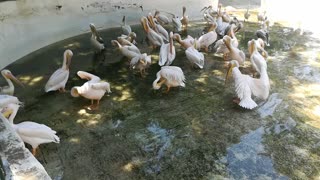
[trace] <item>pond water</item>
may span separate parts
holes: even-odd
[[[84,34],[61,41],[38,50],[24,57],[7,67],[25,84],[25,88],[16,87],[15,95],[26,105],[19,110],[15,123],[27,120],[45,124],[56,130],[61,140],[60,144],[49,144],[41,145],[37,158],[43,165],[53,179],[221,179],[296,179],[319,178],[320,156],[320,106],[319,41],[308,32],[301,36],[291,29],[275,24],[271,29],[271,46],[266,48],[269,54],[268,63],[268,72],[271,83],[270,96],[266,102],[258,101],[259,107],[253,110],[246,110],[231,102],[235,95],[232,83],[223,84],[226,71],[223,58],[211,52],[205,53],[205,66],[203,70],[195,69],[188,63],[183,49],[175,43],[177,56],[173,64],[182,68],[186,77],[186,88],[173,88],[167,95],[164,87],[157,91],[152,89],[152,83],[156,77],[156,72],[161,68],[157,65],[159,50],[152,50],[145,41],[145,36],[140,25],[132,26],[133,31],[137,33],[138,46],[142,51],[152,55],[152,63],[145,77],[141,77],[140,73],[130,70],[128,61],[112,46],[110,41],[120,35],[120,28],[115,28],[98,31],[106,43],[107,50],[101,54],[94,54],[90,44],[90,34]],[[98,110],[92,111],[85,108],[91,102],[81,97],[73,98],[70,94],[70,88],[85,83],[75,73],[80,70],[90,72],[110,83],[112,93],[103,97]],[[64,49],[71,49],[74,54],[71,64],[69,80],[66,86],[67,93],[56,92],[44,93],[44,86],[51,74],[61,66]],[[245,28],[237,34],[240,43],[239,47],[247,53],[247,42],[255,37],[254,32],[260,26],[255,23],[245,23]],[[201,22],[192,22],[188,31],[181,35],[199,36],[206,25]],[[247,57],[245,65],[241,70],[245,73],[250,73],[250,62]],[[0,84],[6,84],[2,78]]]

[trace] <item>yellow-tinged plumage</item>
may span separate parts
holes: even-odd
[[[173,87],[182,86],[180,87],[185,87],[185,77],[180,67],[174,66],[163,66],[160,71],[158,71],[156,80],[153,83],[153,89],[157,90],[161,88],[162,84],[165,84],[167,87],[167,91],[165,92],[169,92],[170,88]]]

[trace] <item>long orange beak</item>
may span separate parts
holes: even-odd
[[[12,74],[10,73],[6,75],[6,77],[12,80],[19,85],[24,88],[24,85]]]
[[[227,81],[231,75],[232,70],[234,66],[232,65],[234,64],[229,64],[229,68],[228,68],[225,80],[225,86],[227,82]]]

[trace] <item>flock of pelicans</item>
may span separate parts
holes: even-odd
[[[210,48],[214,45],[215,53],[219,53],[223,54],[223,59],[229,62],[226,80],[232,75],[235,82],[235,91],[238,97],[233,100],[243,108],[252,109],[257,106],[256,102],[252,100],[252,95],[263,100],[267,99],[270,87],[266,64],[267,53],[264,49],[265,45],[269,46],[269,41],[268,28],[269,22],[265,14],[258,14],[258,19],[261,23],[261,29],[256,31],[257,39],[252,39],[248,43],[249,58],[255,71],[254,76],[242,74],[239,68],[245,62],[245,53],[238,48],[239,43],[235,34],[242,28],[243,24],[236,19],[235,17],[231,18],[226,11],[221,10],[222,5],[219,4],[217,10],[210,6],[202,9],[204,18],[209,26],[208,32],[204,33],[199,38],[194,38],[189,35],[183,40],[178,33],[168,32],[162,25],[172,23],[175,32],[179,32],[188,28],[188,16],[186,16],[186,8],[183,6],[183,14],[181,19],[173,13],[171,21],[163,12],[156,11],[153,16],[150,12],[147,17],[141,17],[141,23],[146,34],[149,44],[154,48],[160,47],[159,60],[158,64],[162,67],[156,75],[156,79],[153,83],[153,89],[160,89],[164,83],[167,87],[167,92],[169,92],[170,88],[180,86],[185,87],[185,77],[181,68],[176,66],[171,66],[176,56],[175,48],[173,41],[177,41],[185,51],[186,56],[192,66],[202,69],[204,66],[204,56],[201,51],[208,52]],[[60,140],[55,131],[45,125],[27,121],[17,124],[13,122],[19,108],[22,104],[14,95],[14,88],[12,80],[23,86],[12,74],[9,70],[2,70],[1,73],[10,86],[0,88],[0,104],[1,112],[4,118],[8,119],[14,129],[24,142],[30,144],[34,155],[39,144],[52,142],[59,143]],[[141,53],[137,47],[135,41],[136,35],[126,23],[124,16],[123,20],[122,31],[123,35],[112,41],[113,45],[118,48],[121,54],[129,59],[131,68],[139,70],[142,76],[151,63],[151,57],[145,53]],[[97,76],[84,71],[78,71],[77,74],[80,78],[88,81],[81,86],[76,86],[71,89],[71,95],[74,97],[82,96],[91,100],[91,109],[98,109],[99,102],[106,92],[110,93],[110,83],[104,82]],[[65,50],[63,57],[63,65],[51,75],[45,87],[45,92],[54,91],[64,92],[69,75],[69,67],[73,54],[71,50]],[[96,52],[101,53],[105,48],[103,40],[99,35],[95,28],[94,24],[90,24],[92,35],[90,40]],[[248,9],[244,16],[246,20],[250,15]],[[92,102],[96,100],[96,105]]]

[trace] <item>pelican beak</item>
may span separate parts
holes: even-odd
[[[141,22],[145,31],[148,32],[149,31],[148,27],[146,23],[147,23],[147,18],[143,17],[141,18]]]
[[[66,55],[67,62],[66,63],[67,69],[69,69],[71,62],[71,57],[72,57],[68,52]]]
[[[13,110],[12,109],[8,109],[4,108],[1,112],[4,117],[8,119],[13,112]]]
[[[150,15],[146,18],[148,18],[148,22],[149,21],[152,28],[155,28],[155,24],[152,16]]]
[[[234,66],[232,63],[229,63],[229,68],[228,68],[225,80],[225,86],[227,83],[227,81],[231,75],[230,75]]]
[[[13,74],[9,73],[5,76],[8,78],[12,80],[19,85],[24,88],[24,86]]]

